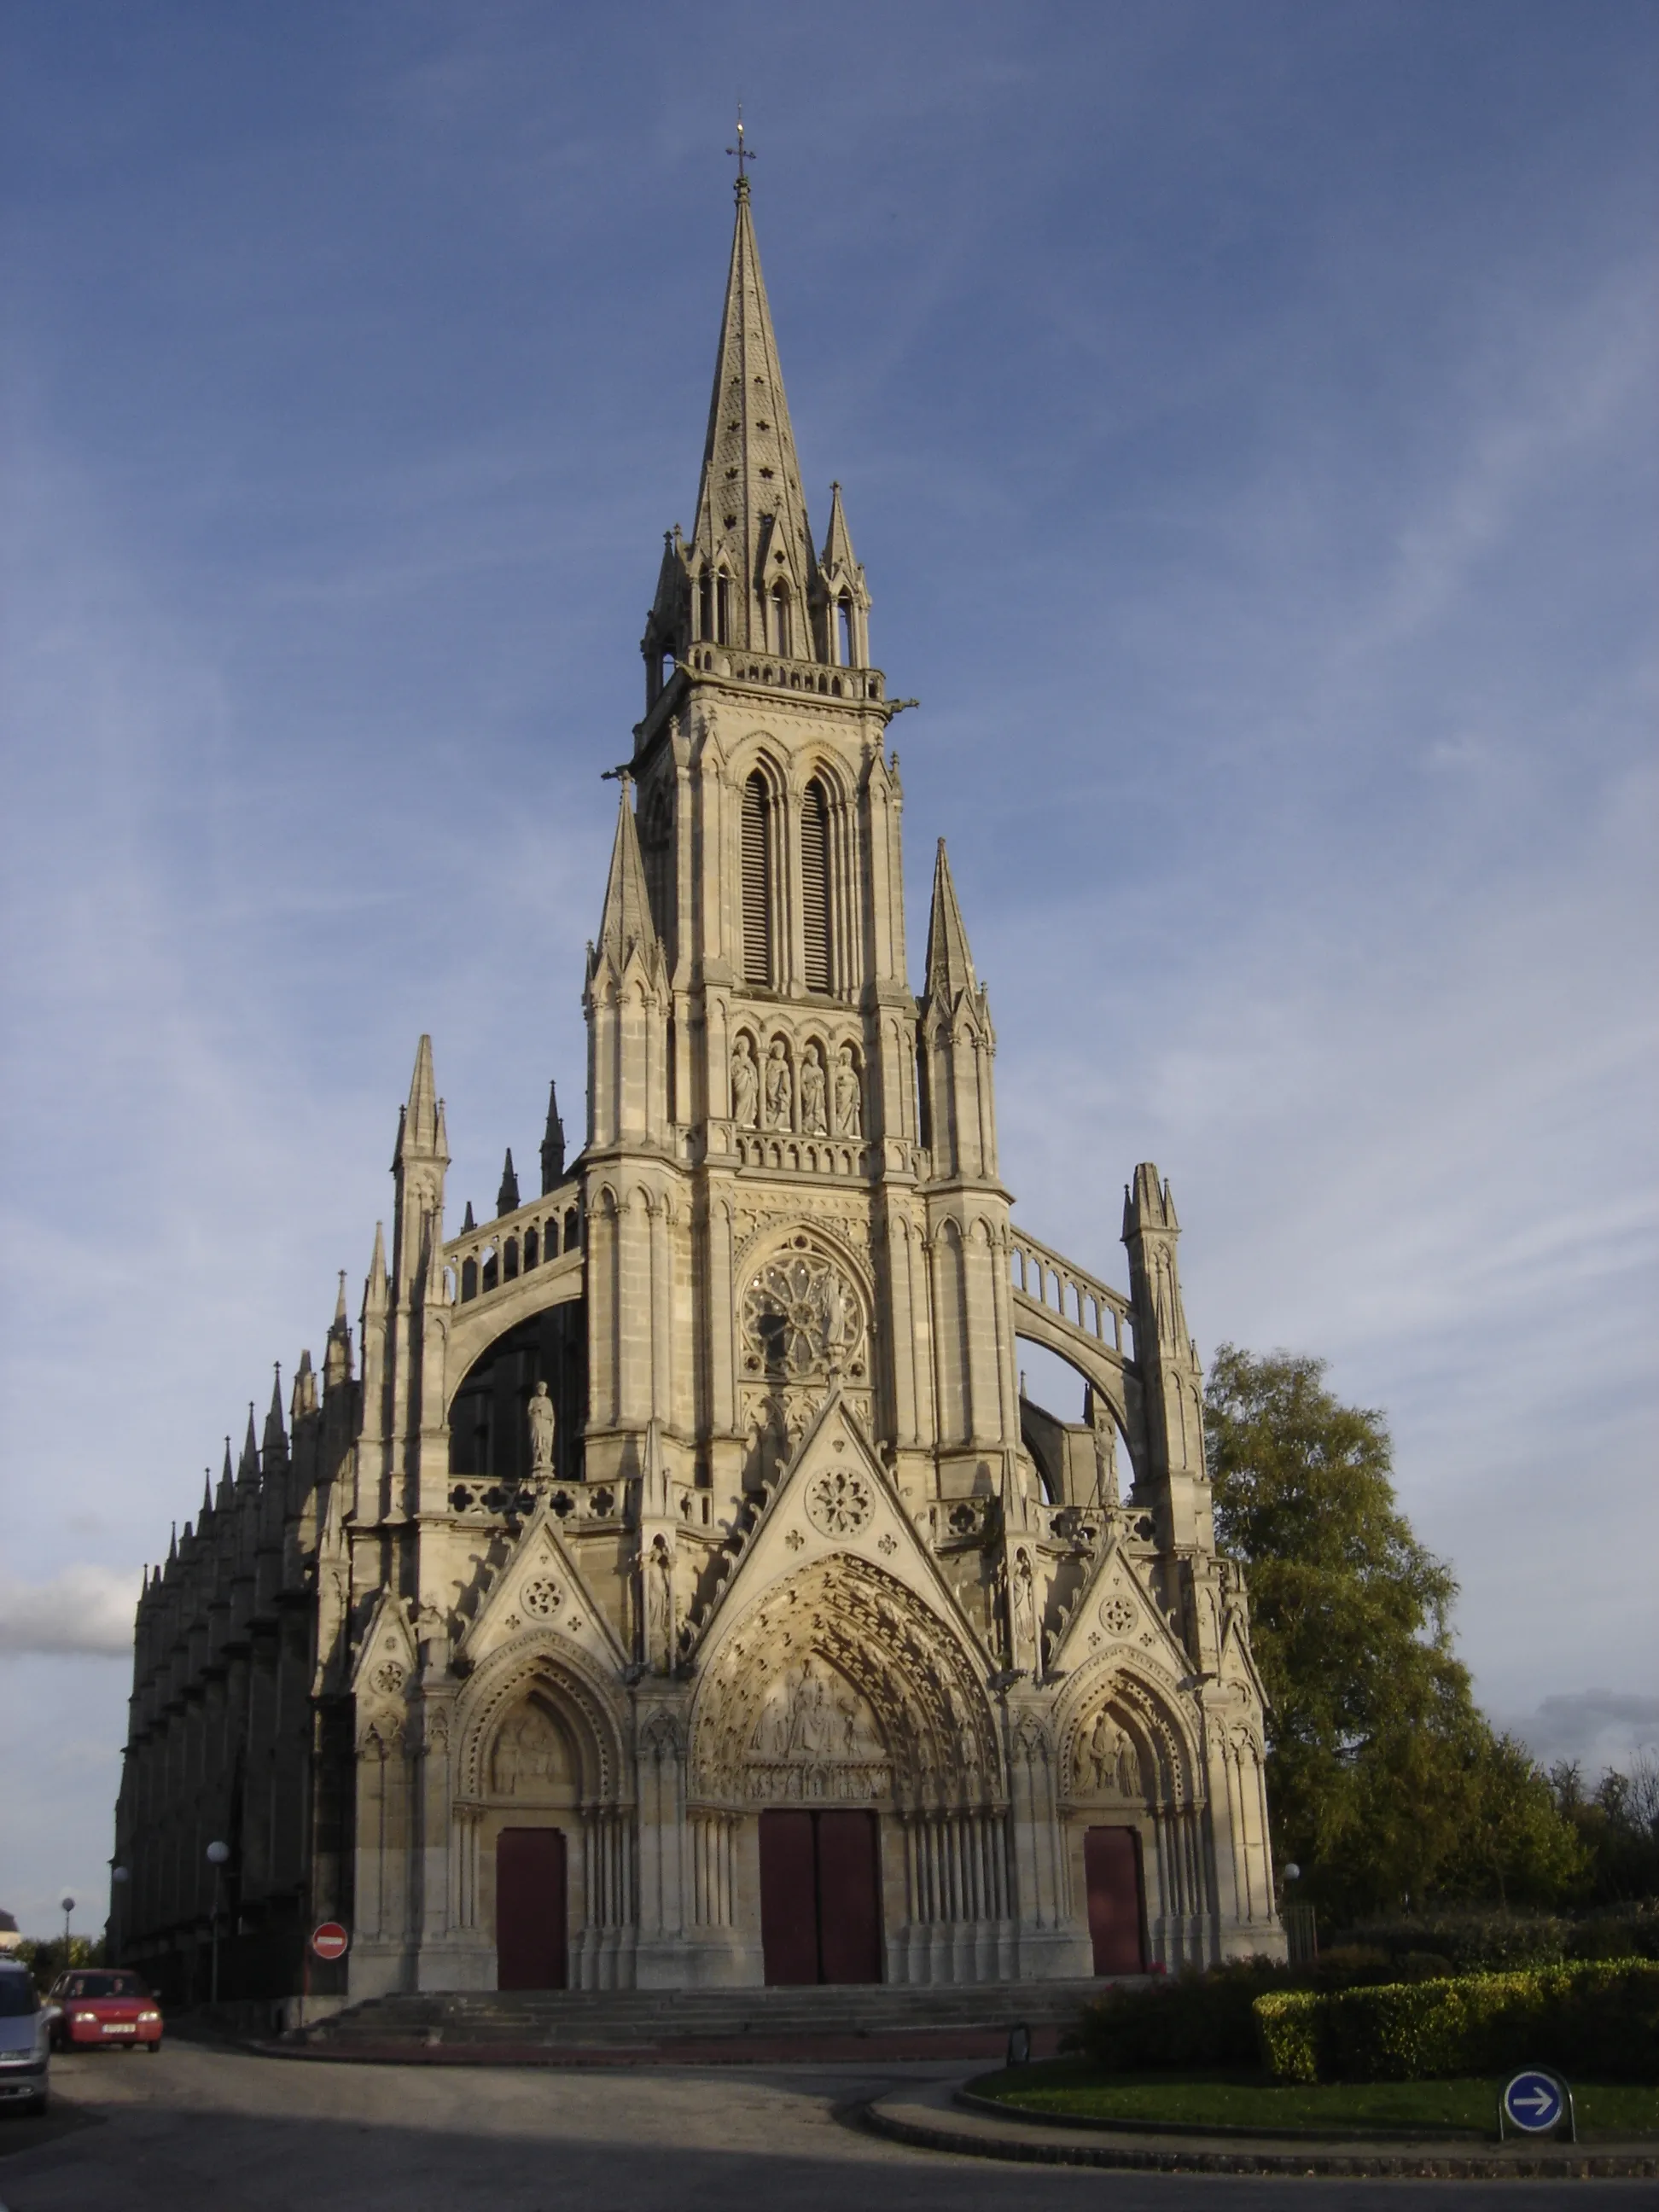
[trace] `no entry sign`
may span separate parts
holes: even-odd
[[[339,1922],[329,1921],[319,1924],[314,1930],[310,1939],[311,1949],[319,1959],[327,1961],[336,1960],[345,1955],[349,1940],[347,1929]]]

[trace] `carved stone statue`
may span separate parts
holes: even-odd
[[[643,1656],[653,1671],[664,1674],[672,1671],[674,1656],[674,1608],[672,1583],[672,1565],[665,1539],[659,1536],[653,1540],[649,1553],[642,1566],[645,1643]]]
[[[826,1091],[824,1070],[817,1045],[808,1046],[803,1059],[800,1079],[801,1128],[805,1133],[827,1134]]]
[[[1012,1664],[1017,1667],[1028,1666],[1036,1670],[1038,1662],[1036,1642],[1034,1582],[1030,1559],[1023,1551],[1017,1557],[1012,1580],[1012,1622],[1013,1641]]]
[[[550,1474],[553,1469],[556,1429],[556,1412],[544,1380],[538,1380],[527,1407],[527,1415],[532,1474]]]
[[[1096,1504],[1102,1508],[1116,1508],[1120,1503],[1120,1489],[1116,1462],[1116,1431],[1109,1411],[1103,1399],[1091,1390],[1089,1409],[1096,1465]]]
[[[1116,1782],[1119,1791],[1125,1798],[1139,1798],[1142,1792],[1141,1772],[1138,1754],[1132,1742],[1126,1735],[1120,1737],[1116,1762]]]
[[[862,1103],[861,1086],[851,1046],[843,1044],[838,1052],[834,1088],[834,1126],[836,1135],[854,1137],[862,1134]]]
[[[759,1077],[748,1035],[740,1033],[733,1047],[731,1070],[732,1120],[738,1127],[753,1128],[757,1126],[759,1093]]]
[[[783,1039],[775,1039],[770,1048],[765,1070],[765,1098],[767,1127],[787,1131],[793,1125],[793,1079]]]

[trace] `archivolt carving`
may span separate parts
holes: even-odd
[[[556,1713],[574,1756],[580,1793],[585,1801],[616,1801],[625,1771],[622,1731],[606,1687],[593,1676],[584,1658],[571,1647],[554,1648],[544,1631],[529,1631],[494,1653],[467,1686],[457,1705],[456,1729],[459,1747],[455,1783],[459,1796],[476,1799],[490,1794],[491,1765],[499,1729],[514,1707],[533,1699]]]
[[[787,1698],[805,1697],[805,1747],[789,1702],[790,1757],[823,1742],[847,1744],[842,1703],[870,1717],[857,1723],[852,1741],[884,1752],[895,1796],[909,1803],[979,1802],[1001,1793],[996,1738],[987,1702],[967,1652],[914,1595],[882,1569],[851,1555],[839,1553],[792,1577],[758,1601],[711,1658],[698,1692],[693,1729],[694,1784],[703,1796],[730,1800],[773,1793],[763,1770],[778,1759],[781,1682],[794,1684]],[[861,1750],[854,1764],[871,1764]]]

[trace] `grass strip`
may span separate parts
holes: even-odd
[[[973,2093],[1042,2114],[1164,2125],[1298,2130],[1458,2130],[1496,2136],[1497,2081],[1478,2079],[1309,2086],[1278,2084],[1243,2070],[1109,2075],[1079,2062],[1061,2059],[986,2075],[969,2085]],[[1621,2136],[1659,2133],[1659,2087],[1573,2082],[1580,2136]]]

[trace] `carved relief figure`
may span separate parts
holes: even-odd
[[[843,1044],[838,1053],[834,1089],[835,1131],[837,1135],[854,1137],[862,1134],[862,1104],[861,1086],[851,1046]]]
[[[785,1042],[778,1037],[770,1046],[765,1073],[765,1098],[767,1127],[787,1131],[793,1125],[793,1079]]]
[[[817,1044],[807,1046],[803,1060],[800,1079],[801,1127],[804,1133],[820,1134],[828,1133],[825,1076],[823,1062]]]
[[[544,1796],[563,1778],[564,1762],[560,1741],[550,1722],[532,1707],[511,1715],[498,1734],[491,1759],[491,1785],[495,1795],[523,1798]]]
[[[528,1404],[527,1413],[532,1474],[550,1474],[553,1469],[556,1429],[556,1412],[544,1380],[538,1380]]]
[[[799,1669],[787,1674],[770,1695],[756,1731],[753,1750],[762,1758],[774,1761],[795,1760],[814,1765],[842,1760],[868,1761],[884,1757],[880,1740],[858,1693],[836,1673],[814,1658],[808,1658]]]
[[[752,1128],[757,1126],[759,1093],[759,1075],[748,1036],[740,1032],[733,1047],[731,1072],[732,1121],[739,1127]]]

